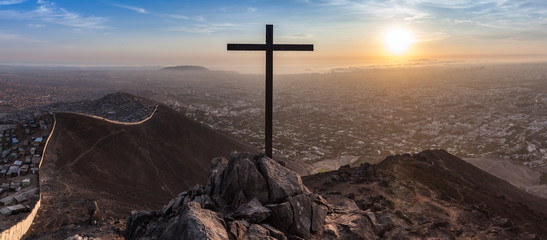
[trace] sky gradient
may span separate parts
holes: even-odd
[[[274,24],[274,43],[314,43],[315,52],[283,52],[274,54],[275,72],[295,72],[318,71],[337,67],[387,64],[415,59],[448,60],[542,61],[547,60],[547,1],[504,1],[468,0],[446,1],[419,0],[403,1],[300,0],[268,1],[264,0],[226,1],[197,0],[193,1],[152,1],[148,0],[122,1],[95,0],[83,1],[53,0],[0,0],[0,64],[19,65],[84,65],[88,66],[127,65],[165,66],[170,65],[201,65],[214,69],[230,70],[259,73],[264,70],[264,54],[257,52],[226,52],[226,43],[264,43],[265,24]],[[404,55],[391,54],[383,42],[383,38],[389,30],[394,28],[404,29],[411,32],[415,41]]]

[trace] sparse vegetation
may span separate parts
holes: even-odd
[[[324,168],[320,168],[322,169],[318,169],[317,172],[318,173],[325,173],[330,171],[331,170]]]

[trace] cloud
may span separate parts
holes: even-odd
[[[248,7],[247,10],[249,12],[256,12],[257,10],[257,8],[252,7]]]
[[[309,39],[313,37],[314,36],[308,33],[294,33],[296,34],[286,35],[280,36],[281,38],[298,39]]]
[[[148,13],[146,9],[138,7],[126,5],[120,4],[116,4],[112,3],[111,6],[113,6],[126,9],[135,11],[136,12],[141,13],[143,14]]]
[[[14,40],[19,38],[20,36],[16,34],[12,34],[0,32],[0,40]]]
[[[190,26],[181,26],[169,28],[165,28],[164,31],[177,32],[187,32],[191,33],[210,34],[212,33],[230,29],[235,29],[239,28],[239,26],[229,23],[218,23],[216,24],[194,24]]]
[[[196,16],[190,17],[185,15],[173,14],[161,14],[162,17],[174,19],[181,20],[185,20],[200,21],[204,21],[205,19],[204,17],[200,16]]]
[[[33,28],[44,28],[45,26],[45,24],[27,24],[28,27]]]
[[[175,19],[179,19],[186,20],[190,18],[187,16],[175,14],[162,14],[162,16]]]
[[[41,41],[24,37],[22,36],[21,35],[8,33],[0,32],[0,41],[8,41],[27,42],[36,43],[41,42]]]
[[[45,22],[82,29],[92,30],[99,29],[103,29],[107,28],[103,24],[108,20],[103,17],[97,17],[93,16],[85,17],[77,13],[66,10],[63,8],[57,7],[55,3],[42,0],[38,0],[37,2],[39,6],[35,10],[29,11],[0,10],[0,18],[9,19],[30,20],[42,22]]]
[[[0,2],[0,6],[5,5],[10,5],[19,4],[26,1],[27,0],[1,0]]]

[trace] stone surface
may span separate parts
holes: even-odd
[[[322,232],[324,223],[325,223],[325,219],[328,213],[328,207],[314,202],[313,204],[312,202],[312,208],[311,231],[313,233],[318,233]]]
[[[249,199],[256,198],[263,203],[268,202],[268,186],[265,179],[257,169],[252,155],[239,155],[238,157],[232,158],[225,170],[221,186],[221,195],[226,202],[230,204],[236,195],[242,190],[248,200]]]
[[[228,160],[222,157],[218,158],[214,158],[211,162],[211,168],[208,176],[206,189],[206,193],[211,196],[216,195],[220,195],[221,191],[221,184],[224,173],[224,171],[226,168],[228,164]]]
[[[302,183],[300,176],[285,168],[275,161],[260,155],[241,153],[231,155],[229,161],[220,157],[211,161],[211,167],[206,186],[196,186],[192,189],[182,193],[172,200],[160,211],[150,211],[133,214],[129,220],[125,236],[129,239],[279,239],[307,239],[316,238],[322,235],[325,219],[331,211],[327,201],[319,195],[311,193]]]
[[[243,239],[247,230],[250,225],[247,221],[243,220],[236,220],[231,222],[230,222],[228,226],[228,230],[229,238],[232,239],[236,239],[238,240]]]
[[[346,213],[342,214],[336,214],[330,215],[327,219],[327,224],[331,225],[335,230],[329,230],[329,232],[337,232],[339,236],[335,239],[352,239],[359,240],[378,239],[372,228],[369,223],[369,222],[363,214],[357,213]]]
[[[260,225],[269,231],[269,235],[275,238],[276,239],[282,240],[286,240],[287,238],[284,233],[268,224],[262,224]]]
[[[128,220],[126,229],[124,235],[126,239],[134,239],[148,235],[147,227],[149,223],[155,220],[158,216],[157,211],[140,211],[138,212],[133,212]]]
[[[302,194],[289,198],[288,200],[293,210],[293,223],[290,228],[289,231],[294,234],[301,237],[308,239],[312,236],[310,232],[311,228],[312,212],[312,206],[309,198],[306,194]]]
[[[365,215],[370,222],[371,226],[373,227],[374,231],[378,236],[382,236],[385,232],[391,230],[393,227],[393,222],[390,217],[385,214],[380,213],[366,212],[365,211]]]
[[[220,219],[215,212],[206,209],[202,209],[198,203],[194,202],[190,202],[185,206],[185,210],[179,221],[173,221],[164,231],[160,238],[161,239],[189,239],[187,240],[196,239],[216,239],[220,240],[224,239],[228,239],[228,235]]]
[[[253,240],[256,239],[264,239],[264,237],[269,236],[269,231],[265,228],[257,224],[251,224],[247,231],[245,235],[245,239]]]
[[[252,199],[252,200],[247,203],[242,205],[234,212],[233,217],[236,218],[240,219],[244,219],[250,222],[251,223],[257,223],[261,222],[270,216],[271,212],[272,211],[265,207],[255,198]]]
[[[99,207],[97,201],[94,201],[89,205],[88,210],[89,218],[89,222],[91,225],[95,225],[98,221],[102,221],[103,219],[102,215],[101,215]]]
[[[291,206],[289,202],[282,202],[284,203],[276,204],[271,204],[264,206],[266,207],[272,211],[271,217],[267,219],[267,222],[278,229],[279,229],[287,233],[290,227],[293,223],[293,211]]]
[[[278,202],[284,200],[288,197],[294,196],[308,191],[304,186],[301,179],[299,175],[292,171],[288,169],[283,167],[275,161],[267,157],[263,157],[258,161],[259,163],[260,170],[265,177],[267,181],[269,189],[269,202]]]

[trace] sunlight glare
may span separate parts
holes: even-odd
[[[409,47],[414,41],[414,40],[410,32],[406,30],[402,29],[392,29],[385,34],[384,38],[384,42],[387,47],[391,53],[398,55],[405,53]]]

